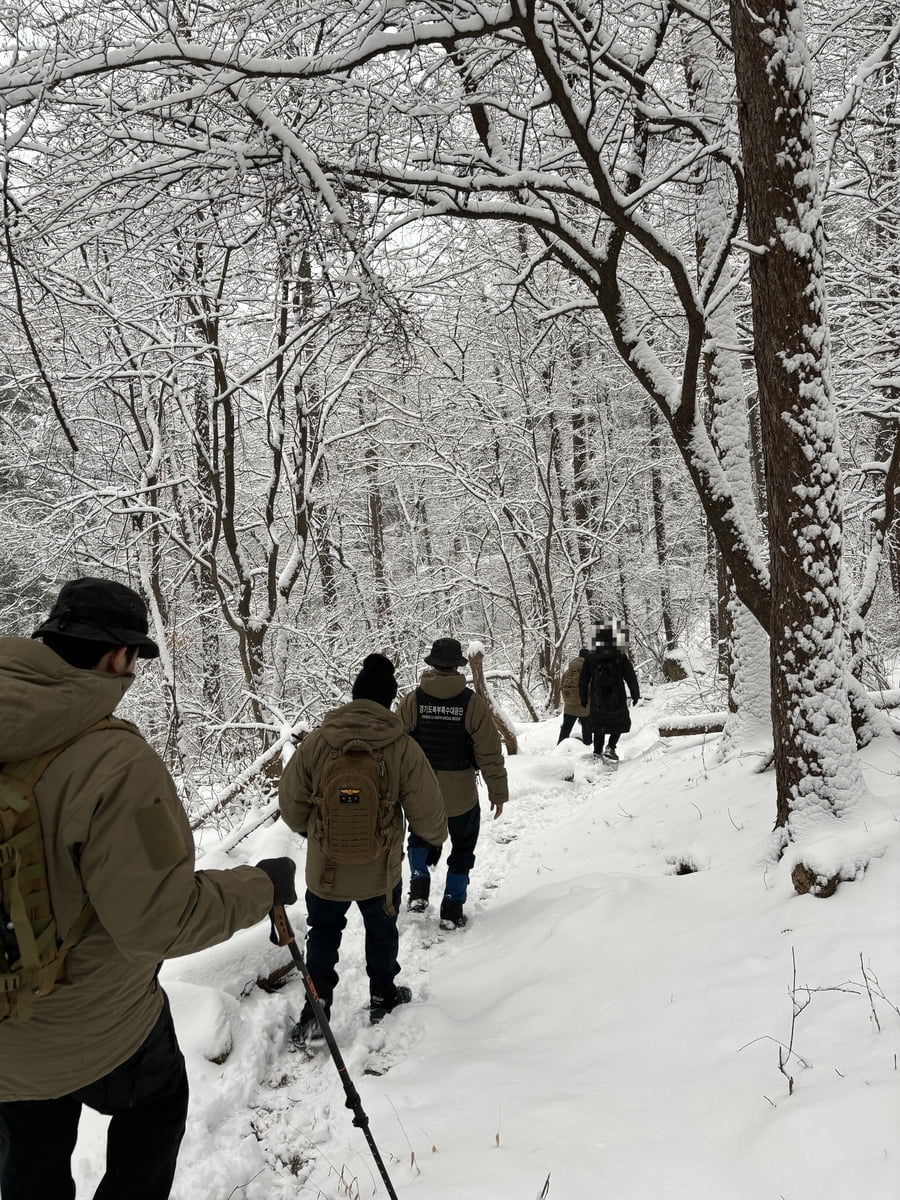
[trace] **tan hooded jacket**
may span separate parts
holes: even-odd
[[[438,782],[419,746],[404,733],[398,717],[375,701],[355,700],[327,713],[320,726],[305,737],[287,765],[279,785],[280,810],[289,828],[303,835],[310,834],[307,847],[306,882],[310,891],[321,898],[342,901],[357,901],[382,895],[400,882],[403,856],[404,814],[414,832],[431,845],[442,845],[447,837],[447,823]],[[333,751],[358,738],[384,755],[388,791],[395,804],[394,835],[389,855],[361,865],[336,864],[333,885],[328,888],[323,882],[326,860],[318,834],[318,822],[313,820],[320,777],[324,764]]]
[[[486,784],[491,805],[508,802],[508,779],[502,751],[501,740],[488,708],[481,696],[474,691],[466,709],[465,728],[471,738],[475,763]],[[472,809],[478,802],[475,769],[468,768],[463,770],[436,772],[448,817],[460,815]],[[427,694],[442,700],[452,699],[466,689],[466,679],[456,671],[428,669],[421,675],[419,685]],[[397,711],[405,730],[410,733],[417,724],[416,692],[403,695]]]
[[[66,960],[66,977],[50,995],[36,999],[33,1017],[27,1023],[0,1022],[0,1101],[56,1098],[98,1080],[137,1051],[159,1017],[164,997],[155,975],[162,960],[206,949],[266,916],[273,901],[270,877],[253,867],[194,872],[194,844],[188,821],[165,765],[141,736],[122,730],[104,730],[86,735],[55,758],[35,788],[44,839],[51,904],[62,938],[89,900],[97,914]],[[0,638],[0,761],[25,760],[64,742],[114,711],[131,679],[73,668],[39,641]]]

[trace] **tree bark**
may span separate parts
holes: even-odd
[[[751,245],[750,277],[770,531],[772,711],[777,792],[777,824],[794,832],[822,812],[836,814],[847,808],[861,789],[847,692],[841,571],[842,505],[835,411],[831,387],[829,333],[825,303],[821,197],[816,162],[811,68],[800,6],[795,0],[730,0],[747,194],[747,231]]]

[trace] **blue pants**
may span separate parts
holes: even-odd
[[[324,899],[307,890],[306,897],[308,928],[306,943],[306,961],[308,970],[322,1003],[330,1005],[339,977],[336,971],[342,935],[347,923],[346,916],[352,902]],[[396,911],[401,902],[401,883],[393,889],[394,916],[386,914],[384,894],[356,902],[364,922],[366,967],[371,994],[384,996],[391,993],[394,978],[401,971],[397,958],[399,940]]]
[[[94,1195],[94,1200],[165,1200],[169,1197],[188,1107],[188,1080],[167,1002],[160,1018],[138,1050],[120,1066],[92,1084],[57,1099],[0,1103],[0,1192],[4,1200],[75,1200],[75,1186],[71,1172],[71,1159],[76,1143],[82,1105],[112,1116],[107,1133],[106,1172]]]
[[[444,897],[463,904],[466,899],[470,872],[475,862],[475,850],[480,830],[480,804],[476,803],[468,812],[448,818],[448,828],[451,847],[447,862],[447,877]],[[425,862],[427,844],[414,833],[410,833],[408,844],[408,857],[412,878],[431,877]]]

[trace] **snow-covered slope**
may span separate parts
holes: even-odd
[[[662,688],[654,701],[637,709],[615,774],[598,767],[577,739],[556,747],[558,721],[521,727],[521,753],[509,762],[512,798],[499,822],[485,816],[464,932],[440,933],[434,909],[423,917],[401,914],[401,981],[412,986],[417,1002],[369,1028],[360,918],[350,915],[332,1024],[399,1197],[434,1200],[593,1200],[794,1200],[859,1195],[888,1200],[900,1191],[900,739],[883,737],[862,754],[870,797],[829,835],[832,854],[865,847],[871,862],[863,875],[826,900],[795,895],[787,865],[773,855],[774,780],[754,773],[757,755],[716,764],[717,736],[659,740],[654,719],[678,694]],[[303,1001],[296,972],[276,995],[263,992],[253,982],[286,960],[261,925],[213,951],[167,964],[163,971],[192,1078],[192,1107],[174,1193],[177,1200],[275,1200],[385,1195],[364,1139],[352,1123],[337,1074],[324,1048],[312,1061],[288,1049],[287,1033]],[[102,1169],[104,1119],[87,1114],[77,1154],[83,1194]],[[285,852],[302,859],[302,846],[278,822],[238,845],[247,861]],[[290,914],[299,935],[304,926],[302,901]],[[221,853],[209,848],[202,865],[223,865]]]

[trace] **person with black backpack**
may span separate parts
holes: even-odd
[[[584,745],[590,745],[592,741],[592,733],[589,717],[589,708],[581,703],[579,690],[581,674],[584,662],[590,652],[587,647],[582,647],[578,656],[570,660],[560,682],[560,690],[564,706],[563,717],[557,744],[561,743],[570,736],[576,720],[580,722],[581,735]]]
[[[595,626],[594,649],[584,660],[579,683],[579,694],[582,704],[589,707],[595,756],[614,762],[618,761],[617,745],[620,736],[632,729],[626,687],[635,706],[640,701],[640,689],[634,669],[623,648],[623,640],[610,623]]]
[[[394,983],[399,970],[397,912],[401,897],[405,821],[437,860],[447,835],[447,822],[438,782],[422,750],[405,732],[398,716],[390,711],[398,689],[391,660],[375,652],[366,657],[352,687],[352,701],[328,712],[319,726],[304,737],[286,767],[279,784],[280,811],[288,827],[307,839],[306,874],[307,938],[305,963],[326,1014],[329,1018],[338,976],[336,969],[347,912],[355,902],[365,925],[365,956],[369,987],[369,1021],[375,1025],[396,1007],[412,1000],[410,988]],[[308,999],[290,1035],[295,1045],[307,1048],[325,1039]]]
[[[404,727],[421,746],[438,777],[447,815],[451,848],[448,856],[445,886],[439,914],[440,927],[446,930],[463,929],[467,919],[463,911],[480,828],[480,810],[476,772],[482,773],[494,819],[500,818],[508,797],[508,783],[500,737],[485,699],[468,687],[458,669],[468,663],[458,639],[442,638],[436,640],[424,660],[430,669],[422,673],[418,688],[402,697],[397,710]],[[425,912],[430,892],[430,869],[437,861],[414,830],[407,845],[411,877],[408,909],[413,912]]]

